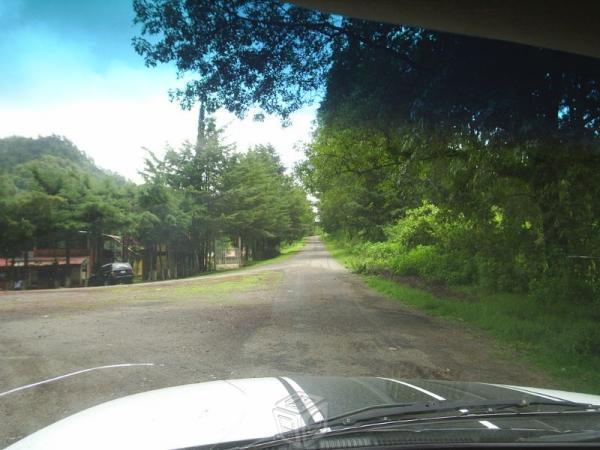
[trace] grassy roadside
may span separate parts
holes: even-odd
[[[557,380],[557,384],[563,389],[600,394],[600,348],[594,347],[600,336],[600,324],[597,317],[586,308],[576,305],[541,304],[525,294],[487,293],[480,290],[469,289],[469,300],[443,297],[390,280],[377,275],[362,275],[366,284],[382,294],[432,315],[463,323],[486,332],[513,353],[529,361]],[[341,243],[325,238],[326,247],[343,265],[350,266],[354,256]]]
[[[242,270],[245,268],[251,267],[253,268],[272,263],[280,262],[290,257],[296,253],[304,247],[307,238],[303,238],[299,240],[289,244],[285,245],[280,248],[280,253],[278,256],[264,260],[252,261],[248,263],[241,268],[232,270]]]
[[[192,279],[187,283],[173,285],[165,287],[161,286],[151,286],[144,284],[133,286],[120,286],[111,290],[106,290],[101,293],[107,300],[121,301],[126,294],[128,300],[140,301],[165,300],[167,294],[170,301],[199,300],[197,299],[217,301],[222,299],[224,295],[229,295],[233,293],[244,292],[278,283],[282,277],[281,272],[269,271],[264,273],[248,274],[240,273],[230,279],[214,278]]]

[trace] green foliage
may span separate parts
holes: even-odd
[[[400,249],[408,250],[419,246],[433,244],[441,234],[441,224],[439,220],[439,208],[431,204],[426,203],[421,207],[409,210],[405,214],[404,218],[391,225],[386,228],[386,237],[388,242],[398,245]]]
[[[89,159],[64,138],[53,137],[40,139],[10,138],[0,140],[0,150],[10,164],[0,166],[0,255],[15,256],[32,247],[36,241],[85,231],[91,242],[98,242],[102,234],[122,235],[127,241],[140,243],[150,261],[150,271],[155,269],[157,255],[166,248],[175,272],[185,275],[214,268],[215,240],[225,238],[237,243],[240,236],[249,256],[258,259],[277,255],[282,244],[293,242],[306,235],[314,222],[312,208],[303,189],[285,171],[272,147],[260,146],[242,155],[232,154],[231,149],[221,144],[219,130],[209,121],[201,146],[186,144],[178,151],[169,148],[162,160],[150,154],[144,172],[145,184],[137,186],[97,169]]]
[[[600,299],[600,229],[600,188],[593,175],[600,169],[600,103],[598,78],[600,63],[589,59],[503,43],[483,41],[406,28],[401,30],[348,21],[367,36],[387,35],[386,47],[402,51],[404,61],[351,42],[334,48],[325,97],[320,109],[314,142],[306,149],[307,160],[297,169],[304,183],[319,202],[319,215],[324,231],[351,241],[357,253],[356,270],[371,272],[383,271],[455,284],[475,284],[489,291],[527,292],[542,301],[599,303]],[[520,70],[506,72],[518,60]]]
[[[268,146],[259,146],[238,157],[227,174],[224,189],[225,216],[230,236],[240,235],[243,241],[250,243],[258,257],[274,256],[281,242],[292,242],[306,235],[313,221],[313,214],[305,193],[289,176],[285,175],[284,170],[273,148]]]
[[[190,71],[196,78],[175,95],[187,106],[198,100],[210,110],[223,106],[240,115],[255,105],[285,117],[325,88],[313,143],[306,149],[307,159],[296,172],[318,201],[320,222],[324,230],[352,240],[375,242],[397,239],[394,249],[367,249],[376,253],[361,263],[453,282],[475,282],[489,290],[533,291],[545,297],[544,286],[554,285],[556,299],[572,295],[598,302],[600,271],[596,265],[569,259],[573,256],[600,257],[599,221],[600,187],[594,178],[600,167],[599,133],[600,119],[600,63],[594,59],[531,47],[321,14],[278,2],[245,0],[233,2],[135,0],[136,21],[142,25],[141,35],[135,39],[135,48],[150,66],[174,61],[181,75]],[[435,205],[439,218],[416,211],[424,204]],[[257,212],[248,220],[264,221],[264,231],[273,229]]]
[[[91,160],[66,139],[56,136],[34,139],[15,137],[0,139],[0,177],[3,193],[0,198],[1,246],[0,251],[3,255],[12,256],[26,249],[30,249],[36,240],[78,231],[89,231],[94,237],[104,233],[126,234],[133,220],[130,204],[133,186],[119,177],[98,169]]]
[[[185,252],[192,248],[197,248],[204,267],[209,268],[212,263],[209,256],[212,251],[211,247],[217,238],[226,238],[237,244],[240,238],[247,255],[255,259],[262,259],[277,255],[281,244],[294,241],[306,235],[313,222],[313,214],[305,193],[286,172],[272,146],[258,146],[243,154],[232,154],[229,148],[220,144],[220,133],[210,121],[201,145],[195,147],[187,144],[179,151],[169,150],[162,161],[152,155],[147,161],[145,175],[146,183],[139,192],[140,206],[153,214],[154,220],[148,222],[151,226],[138,230],[143,241],[167,243],[170,248]]]
[[[134,39],[134,49],[145,58],[147,66],[155,66],[160,63],[174,62],[180,74],[194,72],[193,81],[188,82],[185,88],[175,91],[174,95],[186,108],[200,99],[211,113],[223,106],[239,115],[244,114],[251,105],[258,104],[268,113],[277,112],[285,116],[297,109],[321,86],[328,61],[330,37],[321,32],[335,26],[334,20],[328,15],[272,1],[205,1],[189,2],[177,1],[135,0],[133,4],[136,16],[135,21],[141,25],[141,35]]]
[[[321,14],[273,1],[240,0],[236,2],[135,0],[136,21],[143,27],[134,47],[149,65],[175,62],[180,73],[194,72],[195,79],[176,95],[186,107],[198,100],[210,110],[223,106],[240,115],[256,105],[286,117],[325,86],[314,142],[307,148],[307,159],[296,172],[319,202],[319,218],[325,232],[338,233],[350,239],[374,242],[387,240],[386,227],[395,224],[412,230],[407,214],[424,203],[436,205],[443,217],[435,234],[420,223],[424,235],[414,234],[417,243],[404,242],[403,253],[395,263],[397,270],[422,273],[455,282],[473,280],[491,290],[506,289],[521,291],[542,289],[549,279],[559,289],[555,297],[566,298],[570,292],[591,301],[598,298],[600,272],[597,265],[568,260],[573,256],[600,256],[599,222],[600,188],[594,177],[600,168],[599,132],[600,120],[600,62],[594,59],[531,47]],[[458,265],[453,260],[464,258],[470,261]],[[415,265],[429,265],[418,271]]]
[[[15,136],[1,139],[0,140],[0,170],[5,171],[13,171],[18,166],[30,162],[39,161],[43,158],[50,157],[56,160],[67,161],[71,164],[81,168],[85,171],[91,172],[102,173],[86,155],[74,146],[71,142],[64,138],[59,136],[55,136],[41,137],[36,139]]]
[[[595,273],[594,260],[571,260],[564,257],[563,265],[552,269],[544,268],[536,259],[528,260],[536,255],[534,242],[521,243],[521,247],[533,249],[531,253],[514,250],[519,243],[518,238],[504,228],[505,220],[498,222],[497,208],[494,226],[484,228],[483,236],[475,224],[459,215],[443,214],[439,208],[428,203],[418,208],[407,210],[403,218],[384,228],[385,240],[380,242],[353,242],[347,245],[353,249],[352,267],[357,271],[368,273],[388,273],[400,276],[416,276],[433,281],[440,281],[455,285],[475,284],[488,291],[530,292],[533,297],[544,302],[586,302],[598,298],[597,283],[587,281]],[[532,239],[534,235],[526,233],[520,239]],[[580,275],[575,271],[578,261]]]
[[[596,180],[600,167],[600,65],[599,60],[532,47],[314,13],[285,3],[242,0],[234,2],[135,0],[136,20],[143,28],[134,45],[149,66],[174,61],[180,74],[191,72],[196,78],[175,95],[185,107],[200,100],[210,111],[222,106],[240,115],[255,105],[286,117],[317,93],[324,93],[313,142],[305,149],[307,158],[295,172],[318,202],[320,227],[348,247],[340,251],[349,265],[358,271],[419,277],[453,284],[474,286],[490,300],[472,306],[420,297],[418,301],[429,311],[451,316],[455,314],[525,348],[541,349],[548,367],[560,367],[566,378],[573,367],[582,368],[579,378],[597,374],[598,364],[593,348],[600,348],[600,338],[583,311],[587,308],[594,314],[600,301],[600,185]],[[224,208],[225,222],[244,231],[247,241],[269,240],[288,231],[276,186],[257,190],[249,174],[256,172],[258,185],[272,177],[260,154],[238,160],[222,194],[244,214]],[[262,200],[273,203],[272,211],[260,207]],[[586,306],[572,311],[567,307],[581,304]],[[588,366],[578,358],[590,357]]]

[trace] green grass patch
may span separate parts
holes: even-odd
[[[588,305],[549,303],[544,303],[525,294],[489,293],[477,288],[469,287],[469,300],[439,297],[429,292],[392,281],[376,275],[363,275],[366,284],[378,292],[431,315],[461,322],[480,330],[484,330],[512,353],[516,352],[554,378],[562,389],[600,394],[600,348],[597,344],[600,340],[600,311]],[[325,245],[332,254],[348,267],[352,268],[355,257],[341,242],[328,239]]]
[[[247,275],[241,275],[232,279],[216,280],[207,280],[204,282],[191,283],[174,286],[169,290],[178,298],[187,298],[199,296],[216,295],[230,294],[236,292],[242,292],[269,286],[281,280],[282,273],[273,271],[259,274]]]
[[[281,255],[285,256],[286,255],[293,254],[299,251],[300,250],[305,246],[306,240],[307,239],[303,238],[295,242],[282,246],[280,250]]]
[[[234,293],[245,292],[260,288],[269,287],[280,281],[282,276],[281,272],[273,271],[256,274],[238,275],[228,278],[205,278],[182,283],[177,283],[164,285],[160,284],[146,284],[134,286],[122,286],[106,291],[106,295],[112,297],[117,296],[121,299],[134,300],[171,300],[175,301],[189,299],[211,297],[217,298]]]
[[[283,261],[287,259],[296,253],[304,247],[306,242],[306,238],[304,238],[289,244],[283,245],[280,250],[280,254],[275,257],[263,260],[258,260],[250,261],[244,265],[244,267],[237,269],[231,269],[234,270],[238,270],[249,267],[259,267],[265,265]]]

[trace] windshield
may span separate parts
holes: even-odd
[[[529,26],[513,41],[510,34],[428,26],[399,10],[387,17],[351,11],[306,8],[303,1],[117,0],[68,1],[4,0],[0,8],[0,399],[0,446],[81,447],[78,435],[105,447],[156,445],[171,448],[227,442],[251,443],[319,423],[317,433],[340,432],[339,427],[419,419],[412,431],[428,430],[436,416],[457,415],[443,427],[475,427],[490,439],[513,440],[599,431],[595,405],[600,404],[600,143],[600,58],[558,37],[543,42]],[[329,420],[353,411],[382,406],[364,422],[331,424]],[[389,418],[389,407],[412,407]],[[473,401],[493,405],[472,411]],[[522,437],[518,430],[539,428]],[[432,414],[416,413],[425,404]]]

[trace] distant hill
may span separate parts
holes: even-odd
[[[95,165],[94,161],[65,137],[53,135],[44,137],[30,138],[18,136],[14,136],[0,139],[0,171],[11,173],[20,165],[49,156],[68,161],[82,171],[94,177],[102,178],[109,177],[119,184],[124,184],[129,182],[123,177],[113,172],[102,169]]]

